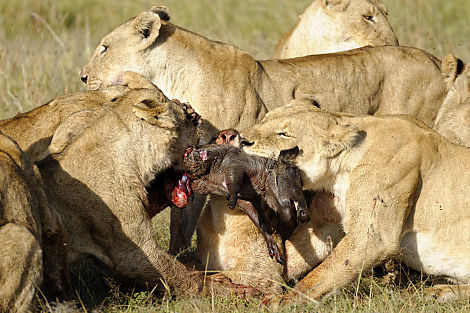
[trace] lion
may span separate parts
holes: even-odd
[[[470,234],[466,231],[470,226],[470,209],[467,195],[470,190],[470,173],[466,170],[470,165],[470,152],[466,148],[453,144],[421,122],[406,116],[357,116],[323,111],[301,101],[295,101],[288,106],[269,112],[262,122],[242,132],[246,152],[273,158],[282,150],[298,146],[302,152],[295,162],[300,169],[304,189],[331,193],[336,207],[335,213],[344,234],[328,256],[314,268],[286,295],[273,298],[273,303],[287,303],[322,298],[333,293],[347,283],[357,278],[362,271],[366,271],[390,257],[400,256],[401,261],[410,267],[428,274],[442,276],[459,285],[454,287],[436,286],[427,291],[442,301],[459,295],[466,296],[470,294],[470,258],[466,244],[470,238]],[[286,252],[288,263],[311,253],[312,248],[306,238],[291,238],[291,243],[296,249],[296,254]],[[315,236],[316,229],[311,229],[311,236]]]
[[[154,7],[121,24],[104,37],[81,72],[81,78],[91,90],[117,83],[122,71],[133,71],[146,77],[162,90],[169,98],[191,103],[192,107],[203,117],[201,144],[207,143],[222,129],[232,128],[241,130],[260,121],[268,111],[281,106],[296,98],[311,97],[313,104],[320,105],[325,110],[349,112],[359,114],[389,114],[396,113],[409,114],[432,126],[445,94],[445,85],[441,76],[440,61],[426,52],[415,48],[394,46],[366,47],[341,53],[310,56],[296,59],[259,61],[234,46],[211,40],[170,23],[170,14],[166,7]],[[187,245],[190,241],[202,206],[205,202],[205,198],[195,197],[195,202],[201,204],[196,208],[190,205],[181,218],[187,219],[185,230],[178,241],[173,239],[170,251],[175,252]]]
[[[294,27],[279,40],[275,48],[274,57],[284,59],[316,54],[331,53],[368,46],[399,45],[398,40],[387,19],[387,8],[383,4],[376,0],[314,0],[299,17]]]
[[[133,71],[146,77],[170,98],[189,103],[205,119],[207,132],[205,144],[222,129],[233,128],[240,130],[253,125],[262,119],[266,112],[289,103],[292,99],[310,96],[326,110],[366,114],[409,114],[432,126],[445,94],[445,88],[440,69],[440,61],[429,53],[415,48],[395,46],[369,47],[333,54],[317,55],[285,60],[255,60],[249,55],[236,47],[208,39],[170,23],[170,14],[166,7],[154,7],[121,24],[104,37],[81,72],[81,77],[91,90],[104,86],[115,84],[122,72]]]
[[[65,234],[61,218],[50,210],[37,169],[27,156],[13,140],[0,132],[0,245],[2,252],[0,256],[0,312],[23,312],[30,311],[34,308],[37,290],[41,289],[41,295],[65,296],[68,280],[67,266],[63,247]]]
[[[111,101],[114,98],[124,93],[127,88],[121,85],[117,85],[90,92],[78,92],[60,96],[33,110],[23,113],[19,113],[12,118],[0,121],[0,130],[14,138],[22,149],[27,153],[31,160],[35,161],[43,158],[40,154],[46,150],[55,131],[59,124],[71,115],[81,111],[87,112],[95,110],[103,103]],[[25,131],[26,128],[31,131]]]
[[[433,129],[435,130],[454,143],[459,144],[466,147],[470,147],[470,67],[449,53],[442,61],[442,73],[446,82],[447,86],[449,90],[436,119]]]
[[[199,293],[229,294],[234,293],[240,296],[257,293],[255,289],[236,285],[221,275],[204,277],[202,273],[189,270],[172,256],[159,249],[153,234],[151,218],[165,200],[164,183],[178,176],[176,172],[182,168],[181,159],[185,148],[196,142],[197,130],[184,105],[168,100],[157,88],[133,89],[121,86],[112,86],[104,90],[83,92],[62,97],[51,106],[47,105],[20,116],[29,116],[36,123],[25,123],[22,117],[8,121],[8,129],[12,135],[22,136],[24,147],[42,146],[45,150],[32,149],[43,180],[50,205],[55,208],[64,221],[67,237],[66,244],[69,264],[86,256],[91,256],[110,269],[117,278],[141,285],[148,284],[162,286],[162,281],[178,295],[184,296]],[[39,131],[34,127],[47,119],[58,122],[48,124],[50,128],[40,128],[41,134],[32,135]],[[73,102],[75,106],[71,110],[65,108]],[[108,101],[110,93],[115,95]],[[14,133],[20,130],[25,134]]]

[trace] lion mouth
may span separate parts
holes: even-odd
[[[175,206],[179,208],[183,208],[187,206],[192,193],[188,176],[182,172],[174,170],[173,168],[170,168],[156,175],[154,179],[150,182],[146,188],[147,201],[144,205],[149,216],[151,218],[169,206]]]
[[[100,88],[100,84],[96,83],[97,84],[87,84],[87,86],[88,90],[92,91],[94,90],[98,90]]]

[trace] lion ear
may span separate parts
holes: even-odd
[[[142,41],[140,44],[140,50],[144,50],[154,43],[157,38],[159,34],[159,31],[161,27],[161,20],[159,15],[155,13],[151,12],[143,12],[136,16],[132,23],[132,25],[135,29],[138,35],[141,37]]]
[[[327,157],[334,157],[343,151],[348,150],[352,148],[361,144],[366,137],[367,133],[365,131],[359,130],[349,125],[343,126],[338,125],[339,129],[332,134],[328,140],[323,141],[323,145],[326,151]]]
[[[91,121],[95,120],[92,116],[96,116],[96,111],[92,110],[82,110],[84,111],[75,112],[58,125],[48,145],[41,145],[35,146],[32,150],[28,152],[34,162],[38,162],[53,154],[58,154],[65,150],[83,131],[91,125]]]
[[[465,67],[463,61],[457,58],[452,54],[447,54],[442,61],[441,70],[442,75],[448,91],[459,74],[461,74]]]
[[[153,99],[145,99],[132,106],[135,115],[142,120],[143,120],[152,125],[163,128],[167,129],[171,129],[175,128],[176,123],[174,117],[170,112],[169,104],[159,102]]]
[[[153,6],[150,11],[159,15],[159,16],[162,21],[169,22],[170,18],[170,12],[168,8],[164,6]]]
[[[386,6],[380,2],[376,0],[372,0],[372,3],[381,11],[383,15],[388,15],[388,10]]]
[[[22,157],[23,155],[21,150],[16,141],[1,132],[0,133],[0,145],[1,149],[0,150],[10,156],[17,164],[21,165],[22,161]]]
[[[346,6],[346,4],[344,0],[322,0],[322,3],[325,8],[330,10],[335,9],[333,10],[343,11]]]
[[[159,91],[160,91],[151,81],[144,76],[135,72],[129,71],[125,71],[121,76],[120,78],[122,85],[129,87],[127,88],[136,89],[153,89]]]

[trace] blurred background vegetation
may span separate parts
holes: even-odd
[[[156,4],[163,4],[170,8],[172,22],[213,39],[236,45],[258,58],[271,58],[277,40],[294,25],[298,16],[312,0],[197,0],[162,0],[158,2],[146,0],[121,1],[99,0],[0,0],[0,118],[10,117],[19,111],[25,111],[44,103],[59,95],[85,89],[79,78],[80,69],[87,61],[92,51],[102,37],[123,21]],[[389,10],[389,19],[402,45],[415,46],[426,50],[441,58],[450,51],[465,61],[470,61],[470,0],[382,0]]]

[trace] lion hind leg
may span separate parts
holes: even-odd
[[[42,251],[38,241],[26,227],[10,223],[3,225],[0,229],[0,240],[2,251],[0,255],[0,312],[27,312],[32,310],[36,290],[40,285],[42,281],[43,268],[42,263]]]
[[[254,246],[259,248],[257,252],[251,247],[244,250],[253,253],[242,255],[243,254],[238,255],[236,262],[230,270],[221,272],[233,282],[237,284],[243,284],[255,287],[264,294],[281,294],[283,289],[286,284],[281,275],[281,265],[273,260],[260,248],[263,247],[262,240],[250,243]]]

